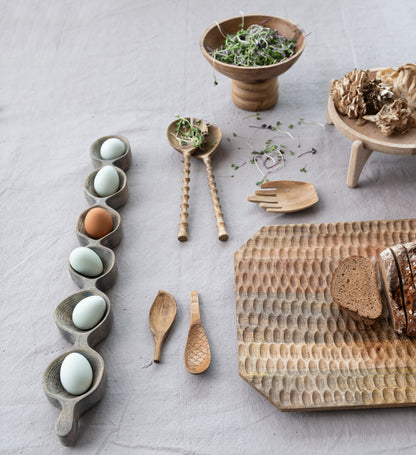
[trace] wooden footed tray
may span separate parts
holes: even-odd
[[[347,178],[347,185],[351,187],[356,187],[365,164],[370,157],[373,151],[389,154],[402,155],[416,155],[416,128],[412,128],[405,134],[394,134],[390,136],[386,136],[382,134],[380,129],[373,122],[367,122],[361,125],[357,119],[351,119],[339,113],[335,106],[331,95],[331,91],[334,80],[330,80],[326,116],[326,124],[333,124],[344,136],[353,141],[351,148],[349,168]],[[378,70],[374,69],[369,71],[370,78],[375,78]]]
[[[263,227],[236,252],[234,258],[239,370],[239,375],[281,411],[297,411],[412,406],[416,405],[416,339],[398,335],[394,332],[385,301],[382,317],[369,328],[351,318],[332,301],[329,288],[332,274],[339,262],[350,255],[366,256],[372,260],[388,245],[416,240],[416,219],[403,220],[370,221],[301,225],[284,225]]]

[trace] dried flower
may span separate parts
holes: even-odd
[[[368,73],[365,71],[355,69],[346,75],[340,80],[335,80],[331,90],[331,94],[336,108],[341,114],[349,116],[347,118],[355,119],[363,116],[366,112],[366,105],[363,90],[368,81]]]
[[[363,116],[364,119],[375,123],[380,128],[383,135],[389,136],[395,133],[402,134],[406,133],[413,125],[412,109],[409,108],[407,100],[403,98],[400,98],[393,101],[392,103],[384,105],[380,111],[375,115]]]
[[[366,106],[366,114],[373,115],[379,112],[383,105],[390,103],[393,99],[393,87],[380,79],[373,79],[366,84],[363,89],[363,93]]]
[[[377,72],[377,77],[382,79],[392,86],[396,97],[401,98],[406,98],[408,102],[409,107],[416,110],[416,65],[409,62],[408,64],[401,66],[397,69],[390,68],[382,69]]]

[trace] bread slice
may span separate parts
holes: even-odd
[[[407,334],[410,336],[416,336],[416,285],[415,281],[416,263],[416,242],[409,242],[402,246],[406,255],[407,265],[405,268],[405,277],[402,276],[404,296],[406,304],[407,322]]]
[[[383,288],[390,311],[392,316],[394,329],[399,335],[407,333],[407,317],[404,303],[404,299],[401,278],[397,261],[391,249],[387,248],[381,252],[378,258],[378,264]]]
[[[361,320],[369,326],[382,314],[382,303],[378,289],[376,270],[375,265],[367,258],[359,256],[352,256],[343,260],[334,271],[331,282],[331,294],[334,300],[341,308],[345,310],[356,320]]]

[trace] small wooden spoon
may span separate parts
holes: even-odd
[[[228,240],[229,236],[226,230],[217,189],[211,162],[211,159],[217,150],[222,140],[222,130],[217,126],[211,123],[208,127],[208,134],[203,146],[203,148],[199,148],[194,154],[195,157],[203,161],[206,167],[208,182],[214,207],[215,216],[217,221],[218,235],[219,240],[224,241]]]
[[[177,312],[177,305],[175,300],[172,295],[164,291],[159,291],[151,307],[149,314],[149,324],[155,343],[154,362],[159,364],[160,360],[162,347],[164,342],[175,319]]]
[[[167,138],[172,147],[183,155],[184,159],[184,167],[182,183],[182,195],[181,210],[179,228],[178,240],[183,242],[188,240],[187,228],[188,224],[187,221],[188,215],[187,210],[189,206],[188,202],[189,200],[190,166],[190,156],[197,150],[197,146],[192,144],[186,145],[181,145],[180,141],[177,136],[178,133],[177,128],[179,120],[174,120],[169,126],[167,130]],[[208,126],[203,120],[186,118],[189,121],[194,125],[198,127],[203,135],[206,135],[208,131]],[[186,132],[186,128],[182,127],[180,131]]]
[[[185,350],[184,361],[186,369],[193,374],[199,374],[204,372],[209,367],[211,360],[211,355],[208,340],[204,328],[202,324],[200,315],[198,295],[197,291],[192,291],[191,296],[191,315],[190,326]]]

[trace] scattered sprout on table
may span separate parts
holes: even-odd
[[[269,181],[270,176],[285,165],[286,159],[290,156],[294,156],[301,157],[308,154],[314,155],[318,152],[316,148],[312,148],[299,154],[295,153],[292,146],[277,142],[279,136],[275,136],[266,140],[263,147],[259,149],[253,145],[251,138],[241,136],[233,131],[233,137],[238,139],[245,140],[247,145],[251,150],[249,157],[245,160],[243,159],[239,162],[230,164],[234,172],[247,164],[254,165],[262,178],[256,182],[256,185],[260,185],[265,182]],[[281,129],[282,122],[278,121],[274,124],[248,125],[251,128],[255,128],[267,131],[271,131],[287,135],[294,141],[298,140],[298,148],[300,148],[299,139],[288,131]],[[317,122],[308,122],[301,118],[297,122],[289,123],[288,128],[294,130],[296,125],[309,125],[322,126]],[[243,117],[247,119],[255,117],[260,120],[257,113]],[[307,173],[306,164],[303,168],[299,169],[300,172]],[[236,148],[240,150],[241,146]],[[230,176],[228,177],[234,177],[234,174]]]
[[[317,150],[315,148],[311,148],[313,149],[304,152],[299,155],[298,154],[298,158],[299,158],[307,154],[316,154],[317,152]]]

